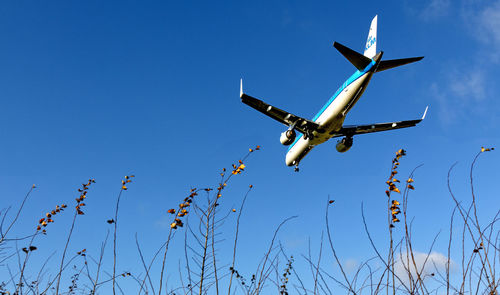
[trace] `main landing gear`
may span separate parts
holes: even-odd
[[[314,136],[312,131],[306,129],[304,134],[303,135],[304,139],[310,139],[310,140],[314,139]]]

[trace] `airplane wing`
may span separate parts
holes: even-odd
[[[240,92],[240,97],[242,102],[257,110],[270,117],[288,126],[293,126],[294,129],[304,134],[307,134],[313,131],[319,131],[320,129],[319,124],[314,122],[295,115],[278,108],[270,105],[258,99],[243,93],[242,86]]]
[[[333,137],[347,136],[351,136],[361,134],[371,133],[383,131],[393,130],[403,128],[412,127],[421,122],[425,117],[427,112],[428,106],[425,110],[423,115],[421,119],[395,122],[381,123],[362,125],[347,125],[343,126],[341,130]]]

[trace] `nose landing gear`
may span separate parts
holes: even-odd
[[[298,164],[296,164],[294,170],[295,172],[299,172],[299,169]]]

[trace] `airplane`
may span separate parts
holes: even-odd
[[[424,56],[390,60],[382,60],[383,51],[376,53],[377,33],[377,14],[372,20],[365,48],[363,55],[337,42],[332,45],[350,62],[356,67],[357,71],[346,80],[335,93],[311,120],[303,118],[268,104],[243,92],[243,81],[240,79],[240,97],[242,102],[287,126],[287,130],[281,133],[280,140],[281,144],[290,146],[286,155],[286,166],[295,166],[295,171],[299,171],[299,163],[314,147],[332,138],[343,137],[336,143],[336,150],[341,153],[345,152],[351,148],[354,135],[406,128],[415,126],[425,118],[428,108],[427,106],[421,119],[362,125],[343,125],[346,116],[365,91],[374,73],[379,72],[421,60]],[[300,136],[296,137],[296,131],[301,132]]]

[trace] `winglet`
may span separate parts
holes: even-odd
[[[425,119],[428,108],[428,106],[427,106],[421,119],[422,120],[424,120]]]
[[[240,99],[243,95],[243,88],[242,79],[240,79]]]

